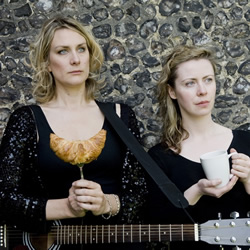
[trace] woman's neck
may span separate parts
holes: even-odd
[[[194,137],[203,135],[201,136],[209,135],[212,133],[214,133],[217,129],[218,126],[221,127],[213,121],[211,115],[208,116],[200,117],[197,119],[183,119],[183,125],[184,129],[188,131],[189,135],[190,136],[194,136]]]

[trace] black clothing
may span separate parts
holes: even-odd
[[[247,212],[250,211],[250,195],[247,194],[243,185],[239,180],[232,190],[224,195],[220,198],[216,198],[209,196],[202,196],[200,200],[193,206],[190,206],[186,209],[193,219],[195,223],[203,223],[209,220],[214,220],[218,219],[218,213],[221,213],[223,219],[230,219],[230,213],[235,211],[239,212],[241,218],[247,218]],[[149,153],[168,176],[183,193],[191,186],[196,183],[202,178],[206,178],[200,163],[194,162],[179,155],[170,150],[166,151],[166,149],[162,144],[158,144],[149,150]],[[176,208],[171,204],[153,181],[149,178],[148,182],[149,198],[146,215],[146,223],[176,224],[193,223],[193,221],[187,215],[183,209]],[[250,132],[233,130],[233,139],[229,148],[235,148],[240,153],[250,155]],[[185,249],[219,249],[218,246],[208,244],[200,242],[186,242],[182,243],[174,242],[170,244],[170,250]],[[224,249],[232,249],[232,246],[230,247]]]
[[[32,111],[30,106],[23,106],[14,111],[9,120],[2,139],[0,151],[0,221],[9,225],[15,225],[19,229],[30,232],[40,233],[49,231],[51,222],[46,221],[45,210],[46,204],[48,199],[66,198],[72,182],[76,180],[80,179],[80,171],[78,167],[66,163],[57,158],[49,147],[49,133],[52,132],[39,106]],[[146,190],[146,185],[144,175],[140,165],[130,151],[121,141],[119,137],[113,130],[110,124],[105,120],[103,128],[107,130],[107,143],[97,160],[83,167],[83,171],[86,179],[93,180],[101,184],[104,192],[118,194],[121,202],[121,209],[118,215],[113,217],[109,220],[105,220],[100,216],[94,216],[90,213],[82,219],[60,220],[64,224],[91,224],[138,223],[142,220],[140,210],[145,200]],[[139,131],[134,112],[127,105],[121,104],[121,118],[139,141]],[[37,135],[39,138],[39,143],[37,140]],[[83,249],[87,249],[85,245]]]

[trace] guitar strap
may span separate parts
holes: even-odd
[[[129,148],[134,155],[151,177],[157,184],[162,191],[171,202],[175,206],[179,208],[184,208],[188,207],[188,202],[180,191],[176,186],[167,176],[163,171],[150,156],[143,148],[142,146],[129,130],[123,121],[119,117],[115,112],[113,104],[109,103],[96,102],[99,107],[107,119],[128,148]]]

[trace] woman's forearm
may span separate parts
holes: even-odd
[[[65,199],[61,199],[49,200],[47,201],[46,210],[46,220],[57,220],[62,219],[73,218],[77,217],[72,211],[70,208],[68,198],[63,198]]]
[[[199,189],[197,184],[194,184],[194,185],[187,189],[184,193],[184,197],[188,200],[190,206],[191,205],[195,205],[199,200],[202,196],[202,195]]]

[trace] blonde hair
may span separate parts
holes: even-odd
[[[86,39],[87,46],[89,51],[90,57],[89,63],[90,67],[90,71],[89,76],[85,83],[86,95],[86,99],[89,100],[94,98],[94,94],[98,87],[100,82],[99,77],[104,58],[102,50],[93,37],[79,22],[72,18],[68,17],[57,16],[47,20],[44,24],[36,40],[30,47],[30,64],[34,71],[34,76],[33,80],[35,84],[34,85],[33,94],[37,101],[41,103],[45,103],[49,101],[54,97],[56,88],[54,80],[52,74],[48,71],[49,59],[49,53],[52,41],[54,37],[55,32],[60,29],[69,29],[74,31],[78,33]]]
[[[168,56],[162,70],[160,78],[158,82],[158,94],[159,108],[160,114],[163,120],[163,124],[162,143],[168,148],[173,148],[178,155],[181,151],[181,142],[186,139],[189,135],[187,131],[183,127],[182,122],[182,118],[179,106],[177,100],[171,98],[169,94],[169,88],[175,88],[175,81],[177,77],[177,72],[178,66],[182,63],[192,60],[205,59],[209,60],[212,65],[215,73],[216,71],[216,65],[215,60],[211,51],[207,49],[193,46],[184,46],[179,46],[174,49]]]

